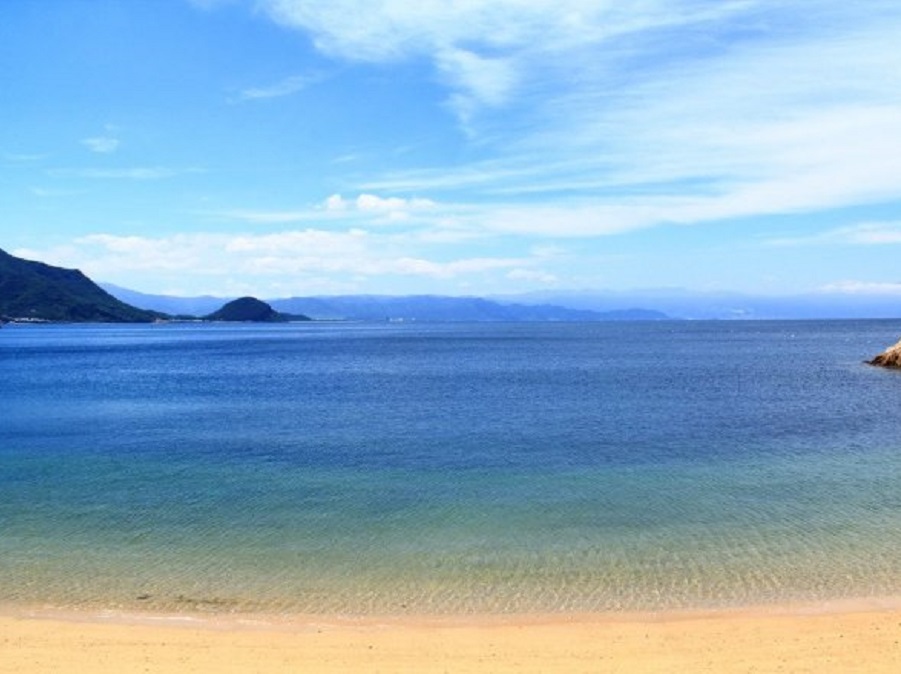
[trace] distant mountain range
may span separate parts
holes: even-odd
[[[65,269],[16,257],[0,250],[0,320],[83,322],[145,322],[174,317],[232,321],[279,322],[294,320],[421,321],[590,321],[613,320],[658,320],[668,318],[662,312],[629,308],[602,312],[589,309],[575,309],[544,303],[525,304],[490,300],[476,297],[409,296],[402,297],[386,296],[301,297],[273,300],[269,303],[248,297],[234,299],[209,297],[182,298],[145,294],[108,284],[101,288],[78,270]]]
[[[149,322],[157,318],[153,312],[133,307],[114,297],[98,286],[78,270],[70,270],[18,258],[0,250],[0,317],[4,320],[93,322]]]
[[[673,318],[692,320],[777,320],[832,319],[884,319],[901,318],[901,295],[882,293],[823,292],[789,295],[753,295],[734,292],[695,291],[676,288],[621,291],[548,291],[497,297],[492,299],[530,303],[550,303],[577,309],[600,311],[613,311],[634,306],[650,307]]]
[[[168,317],[204,317],[209,320],[283,320],[420,321],[584,321],[690,319],[780,319],[901,318],[901,297],[879,294],[822,293],[781,297],[753,296],[734,293],[702,293],[673,289],[624,292],[606,291],[561,291],[489,297],[347,295],[299,297],[269,300],[267,304],[252,297],[217,314],[236,298],[207,296],[181,297],[147,294],[109,284],[96,284],[80,272],[18,258],[0,250],[0,320],[107,322],[146,322]],[[248,313],[269,318],[233,318]]]
[[[348,295],[344,296],[318,296],[267,300],[275,309],[282,312],[304,314],[317,319],[462,321],[496,320],[570,321],[683,319],[690,320],[761,320],[901,318],[901,297],[885,294],[817,293],[782,296],[765,296],[723,292],[696,292],[675,288],[628,291],[555,291],[481,297]],[[107,284],[102,284],[110,293],[135,306],[171,314],[207,315],[229,298],[205,296],[187,298],[144,294]]]
[[[457,297],[424,295],[404,296],[351,295],[347,296],[317,296],[267,300],[274,310],[284,314],[306,316],[316,320],[393,321],[568,321],[661,320],[669,318],[662,312],[637,308],[625,308],[608,311],[570,308],[546,303],[520,303],[473,297]],[[173,315],[208,315],[230,299],[205,296],[183,298],[142,293],[110,284],[102,284],[106,290],[120,299],[136,306]]]

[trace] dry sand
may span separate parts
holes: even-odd
[[[325,619],[321,618],[241,619],[232,617],[201,621],[160,617],[11,615],[0,617],[0,673],[83,673],[99,674],[229,672],[239,673],[396,672],[503,672],[630,673],[663,672],[679,674],[748,672],[901,673],[901,610],[896,606],[858,607],[851,609],[824,608],[632,616],[469,617],[456,619]]]

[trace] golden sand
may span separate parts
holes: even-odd
[[[181,618],[97,616],[38,617],[30,615],[0,617],[0,673],[19,674],[81,672],[94,674],[177,673],[385,672],[452,673],[482,672],[651,673],[809,672],[819,674],[857,672],[896,674],[901,671],[901,611],[896,607],[831,610],[754,611],[630,616],[467,617],[456,619],[327,619],[314,617],[283,619],[227,618],[201,621]]]

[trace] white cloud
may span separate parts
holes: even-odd
[[[516,67],[511,59],[499,57],[484,57],[465,49],[454,48],[441,51],[436,56],[436,64],[452,88],[458,92],[451,96],[449,103],[462,121],[467,124],[482,106],[497,107],[503,105],[510,97],[517,83],[518,77]]]
[[[468,275],[490,274],[524,284],[570,277],[566,265],[588,248],[616,247],[616,241],[591,239],[660,226],[680,226],[746,217],[745,230],[761,216],[818,212],[901,199],[901,51],[895,46],[901,30],[901,4],[884,0],[780,2],[773,0],[643,0],[626,4],[612,0],[497,0],[493,1],[397,0],[254,0],[280,24],[303,30],[324,54],[349,61],[385,64],[405,60],[430,67],[446,99],[471,136],[442,166],[444,145],[429,158],[428,169],[416,169],[414,151],[383,164],[407,168],[378,174],[361,173],[380,149],[373,144],[353,167],[359,183],[341,182],[344,193],[291,208],[234,210],[217,215],[251,224],[295,226],[284,232],[182,238],[166,237],[133,243],[141,252],[118,252],[104,239],[81,241],[68,254],[96,265],[164,264],[164,257],[184,273],[247,273],[249,278],[373,279],[378,275],[405,275],[418,279],[461,279]],[[860,224],[769,243],[889,246],[901,242],[899,222]],[[59,169],[50,176],[75,178],[154,180],[197,170],[156,167]],[[241,92],[246,101],[289,95],[309,82],[296,76]],[[331,145],[330,153],[362,150]],[[463,245],[479,238],[479,250]],[[572,239],[563,252],[558,242]]]
[[[877,21],[862,11],[850,14],[848,26],[800,33],[796,39],[738,40],[714,59],[672,55],[628,80],[610,72],[611,55],[601,52],[569,54],[579,75],[575,84],[547,85],[528,98],[530,126],[508,137],[501,134],[496,157],[479,163],[392,174],[367,182],[366,189],[471,194],[514,202],[525,197],[539,205],[540,217],[517,213],[523,232],[551,232],[552,221],[562,221],[561,231],[593,235],[669,223],[705,222],[745,216],[808,212],[901,198],[901,186],[895,178],[901,171],[901,53],[893,47],[901,22],[897,9]],[[515,222],[507,217],[503,229],[515,230]],[[764,8],[768,3],[745,3]]]
[[[83,193],[79,190],[69,189],[61,189],[37,187],[32,187],[30,191],[35,196],[42,198],[58,198],[76,195]]]
[[[333,194],[326,199],[323,205],[326,211],[333,212],[342,212],[348,210],[352,204],[346,200],[339,194]]]
[[[221,6],[232,4],[239,0],[188,0],[189,3],[201,9],[208,10]]]
[[[313,219],[315,215],[308,211],[301,210],[269,211],[233,210],[224,212],[216,213],[215,215],[254,224],[282,224],[293,223]]]
[[[853,281],[841,281],[820,287],[819,292],[826,294],[874,295],[901,296],[901,282],[896,283]]]
[[[475,44],[499,50],[565,48],[598,41],[617,35],[637,33],[655,27],[703,23],[724,15],[733,14],[753,3],[746,1],[726,1],[713,4],[699,0],[645,0],[627,7],[611,0],[494,0],[490,2],[448,2],[444,0],[373,0],[364,4],[356,0],[334,0],[324,3],[313,0],[262,0],[261,5],[280,23],[310,31],[321,50],[345,58],[374,61],[386,61],[418,53],[432,53],[443,48]]]
[[[322,76],[314,75],[297,75],[287,77],[279,81],[269,85],[260,87],[253,87],[242,90],[239,94],[239,100],[246,101],[262,100],[282,97],[291,95],[300,91],[319,81]]]
[[[301,288],[306,280],[315,278],[319,287],[326,283],[350,291],[349,280],[365,289],[371,280],[389,277],[448,281],[463,280],[479,275],[527,268],[532,262],[527,258],[453,255],[426,247],[421,249],[418,240],[390,235],[378,235],[356,228],[339,231],[308,228],[263,234],[194,233],[155,237],[95,234],[78,238],[66,245],[42,250],[21,249],[13,253],[65,267],[81,269],[94,279],[111,281],[128,285],[128,278],[143,274],[162,284],[168,279],[192,279],[193,293],[211,292],[221,294],[236,276],[247,288],[254,287],[257,294],[266,294],[266,288],[283,287]]]
[[[236,209],[212,214],[219,216],[255,224],[282,224],[309,221],[328,221],[343,220],[348,222],[391,223],[409,223],[416,217],[445,214],[455,206],[439,204],[429,199],[417,198],[384,197],[369,193],[362,193],[354,198],[345,198],[339,194],[332,194],[314,207],[286,210],[256,210]]]
[[[360,217],[372,220],[376,222],[409,222],[413,216],[440,210],[440,205],[430,199],[416,198],[384,197],[369,193],[362,193],[353,199],[347,199],[338,194],[329,195],[320,206],[319,210],[333,216],[338,216],[350,218]]]
[[[382,213],[418,211],[433,209],[438,205],[431,199],[415,198],[383,197],[368,193],[361,193],[355,199],[347,200],[339,194],[330,195],[324,202],[323,206],[326,211],[341,212],[352,210]]]
[[[428,199],[418,198],[405,199],[396,197],[381,197],[370,194],[360,194],[357,198],[355,203],[358,210],[362,211],[385,212],[393,213],[428,210],[436,206],[435,202]]]
[[[373,0],[364,5],[356,0],[262,0],[261,4],[277,22],[310,32],[318,49],[337,57],[359,61],[382,62],[411,57],[430,58],[455,92],[449,99],[465,122],[480,105],[495,106],[505,101],[518,81],[547,54],[605,42],[617,37],[670,26],[702,24],[741,10],[748,2],[721,2],[714,5],[696,0],[647,0],[624,10],[617,2],[592,0],[496,0],[492,2],[448,2],[444,0]]]
[[[862,224],[844,231],[848,242],[864,245],[886,245],[901,244],[901,222],[894,222],[890,223],[872,223]]]
[[[125,168],[96,169],[92,168],[67,168],[51,169],[47,173],[54,177],[93,179],[150,180],[157,180],[166,179],[183,175],[202,173],[203,169],[195,168],[143,167],[129,167]]]
[[[489,159],[462,165],[393,173],[365,180],[363,190],[442,195],[442,201],[492,200],[488,219],[503,231],[552,234],[552,220],[563,234],[589,236],[671,223],[705,222],[747,216],[808,212],[901,198],[901,80],[901,51],[895,48],[901,25],[901,6],[880,0],[849,4],[812,0],[803,7],[766,0],[740,0],[711,3],[698,0],[652,0],[630,4],[589,0],[499,0],[495,3],[381,0],[361,6],[349,0],[265,0],[263,5],[278,22],[307,31],[321,50],[340,59],[381,62],[411,58],[429,58],[449,90],[448,100],[469,131],[480,128],[473,118],[502,106],[498,116],[482,115]],[[529,197],[542,216],[530,216],[525,208],[502,206]]]
[[[546,286],[558,284],[559,280],[557,276],[551,273],[537,269],[526,269],[518,268],[510,271],[506,276],[509,280],[517,281],[536,282],[541,285]]]
[[[393,260],[386,261],[393,273],[397,273],[414,276],[425,276],[445,279],[460,276],[468,276],[472,274],[501,269],[506,269],[521,264],[521,260],[502,258],[466,258],[446,262],[432,261],[423,259],[403,257]],[[378,273],[386,273],[377,266],[372,271]]]
[[[19,153],[3,152],[3,158],[4,160],[11,163],[29,163],[38,162],[50,156],[46,154],[28,153]]]
[[[120,144],[119,139],[109,136],[96,136],[83,139],[81,143],[91,151],[96,153],[107,154],[115,152],[118,148]]]
[[[805,236],[776,238],[766,241],[767,245],[778,247],[792,247],[816,245],[839,245],[843,246],[854,245],[871,246],[894,245],[901,244],[901,222],[871,222],[830,229]]]

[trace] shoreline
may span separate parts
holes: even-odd
[[[652,623],[731,618],[757,618],[821,616],[858,613],[901,612],[901,595],[821,599],[765,603],[756,603],[721,606],[703,606],[653,610],[568,611],[441,613],[332,613],[215,611],[170,611],[111,608],[55,606],[51,604],[35,605],[0,604],[0,619],[39,620],[79,624],[110,624],[128,626],[180,625],[196,629],[299,629],[311,625],[332,625],[338,627],[400,627],[423,626],[437,627],[569,624],[583,622],[599,623],[632,622]]]
[[[170,615],[0,607],[0,674],[60,671],[194,673],[219,672],[525,672],[739,672],[762,671],[817,672],[901,672],[901,596],[800,604],[634,613],[421,616],[231,615]]]

